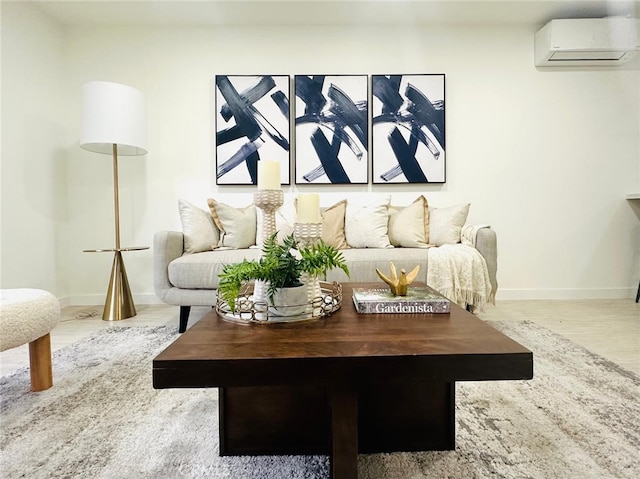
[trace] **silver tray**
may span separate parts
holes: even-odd
[[[316,296],[312,301],[303,305],[275,305],[278,310],[284,311],[288,308],[298,308],[305,306],[305,313],[286,316],[277,315],[270,311],[269,305],[265,302],[253,302],[253,282],[242,287],[236,301],[236,313],[232,312],[227,302],[217,294],[215,308],[217,313],[223,320],[241,324],[271,324],[297,322],[321,319],[330,315],[337,311],[342,306],[342,285],[336,281],[332,283],[320,281],[320,296]]]

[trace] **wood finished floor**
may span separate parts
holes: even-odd
[[[592,300],[570,301],[558,300],[546,301],[499,301],[496,306],[490,305],[477,316],[488,321],[517,321],[528,320],[545,327],[640,375],[640,304],[627,300]],[[178,307],[163,305],[137,305],[137,317],[115,322],[102,321],[102,306],[73,306],[62,309],[61,320],[51,334],[52,351],[74,343],[99,330],[112,327],[155,326],[163,325],[178,326]],[[0,353],[0,375],[7,375],[29,364],[28,346],[25,345]],[[211,310],[207,307],[193,307],[189,323],[190,327]],[[54,362],[54,384],[55,380],[55,366]]]

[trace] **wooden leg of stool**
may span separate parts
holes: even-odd
[[[50,388],[53,383],[51,357],[50,334],[47,334],[29,343],[31,386],[31,391],[41,391]]]

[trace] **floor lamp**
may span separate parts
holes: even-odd
[[[83,111],[83,131],[80,146],[86,150],[103,154],[111,154],[113,159],[113,174],[115,221],[115,248],[84,250],[86,252],[114,252],[114,258],[103,316],[103,320],[120,320],[135,316],[136,312],[122,257],[122,251],[146,250],[150,247],[121,247],[120,238],[118,176],[118,156],[132,156],[147,154],[146,113],[146,106],[144,97],[140,91],[126,85],[100,81],[92,81],[84,84],[83,89],[84,102]]]

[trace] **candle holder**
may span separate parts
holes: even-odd
[[[318,243],[322,236],[322,223],[299,223],[295,222],[293,233],[296,240],[304,247],[310,247]]]
[[[322,223],[295,223],[293,232],[295,240],[297,240],[301,247],[312,247],[320,242],[322,235]],[[307,295],[308,303],[312,309],[313,308],[314,300],[322,296],[319,278],[305,273],[301,275],[301,276],[302,283],[307,285]]]
[[[260,228],[258,235],[261,247],[268,238],[276,232],[275,211],[284,203],[284,195],[282,190],[260,189],[254,192],[254,203],[259,211],[261,221],[258,222]],[[261,306],[268,307],[267,288],[267,284],[265,281],[255,280],[253,298],[254,304],[260,304]],[[259,315],[265,315],[265,313],[256,313]]]
[[[257,190],[254,194],[254,203],[259,210],[261,215],[260,229],[259,234],[259,240],[261,245],[276,231],[275,212],[279,207],[283,205],[284,199],[284,195],[282,190]]]

